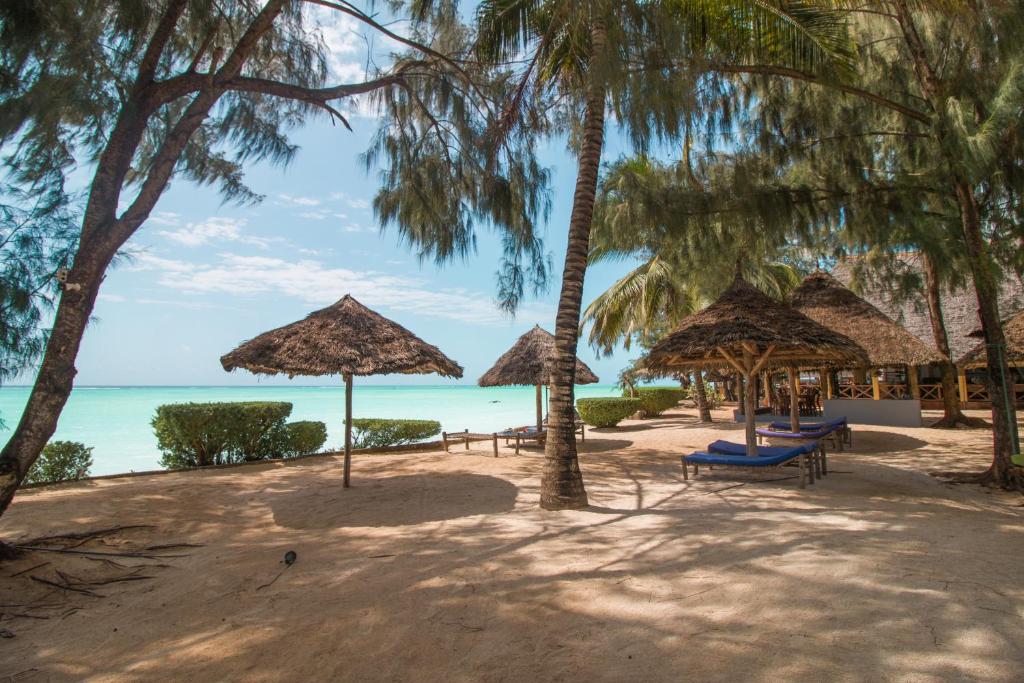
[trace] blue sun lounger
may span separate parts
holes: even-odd
[[[800,449],[811,458],[811,462],[813,466],[812,475],[812,483],[815,475],[819,477],[827,476],[827,455],[819,440],[807,443],[795,444],[788,446],[772,446],[758,445],[756,454],[761,457],[786,454],[794,449]],[[746,456],[746,445],[722,440],[718,440],[708,445],[707,452],[712,453]]]
[[[852,447],[852,431],[849,427],[846,416],[825,421],[800,425],[800,432],[829,432],[838,450],[843,450],[844,443]],[[776,421],[768,424],[768,430],[792,433],[792,427],[790,422]]]
[[[808,455],[801,447],[795,447],[777,455],[764,455],[752,456],[702,452],[696,452],[689,455],[681,456],[684,476],[684,481],[689,479],[688,466],[693,466],[694,477],[698,474],[700,465],[749,470],[764,470],[780,467],[795,460],[800,468],[799,487],[805,489],[809,471],[807,459]],[[813,473],[810,473],[811,483],[814,484]]]

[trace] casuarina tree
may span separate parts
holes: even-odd
[[[408,20],[408,30],[400,35],[348,0],[115,0],[104,2],[14,0],[0,4],[0,137],[7,180],[23,200],[22,210],[45,198],[65,195],[68,175],[74,168],[89,174],[73,244],[59,273],[46,282],[59,283],[61,290],[41,363],[23,415],[0,456],[0,513],[8,507],[18,486],[53,433],[72,388],[78,351],[105,273],[124,245],[144,224],[173,178],[217,187],[226,201],[246,203],[260,199],[244,182],[243,164],[259,160],[285,164],[298,152],[287,138],[288,129],[320,113],[347,127],[343,103],[357,96],[377,96],[386,116],[394,116],[387,94],[399,89],[428,116],[442,120],[457,119],[467,100],[486,112],[493,87],[465,54],[470,35],[459,25],[457,8],[451,3],[395,3],[396,18]],[[327,70],[327,50],[312,10],[332,21],[350,20],[365,31],[397,42],[409,51],[354,82],[335,82]],[[506,216],[500,210],[515,198],[479,209],[500,226]],[[491,176],[517,172],[496,159],[487,169]],[[510,162],[529,164],[528,154]],[[467,93],[462,99],[444,93]]]

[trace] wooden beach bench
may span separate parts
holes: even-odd
[[[450,442],[464,441],[466,450],[469,450],[469,444],[472,442],[487,441],[492,441],[494,457],[498,457],[498,433],[473,433],[466,429],[465,431],[452,433],[442,432],[442,441],[445,452],[449,452]]]

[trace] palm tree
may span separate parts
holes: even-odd
[[[600,0],[486,0],[479,9],[479,52],[485,61],[508,64],[519,57],[526,66],[519,87],[514,89],[503,123],[503,134],[519,123],[524,100],[529,96],[551,97],[560,105],[561,122],[580,121],[579,125],[565,124],[576,143],[578,167],[555,329],[557,359],[550,383],[549,425],[541,487],[542,509],[578,509],[588,504],[577,458],[574,430],[574,376],[577,340],[591,228],[604,140],[605,110],[611,101],[618,121],[641,146],[653,136],[676,137],[681,132],[686,98],[678,97],[680,89],[692,84],[694,74],[671,73],[663,65],[691,62],[711,53],[721,60],[754,58],[761,63],[795,64],[813,71],[829,71],[838,60],[848,60],[850,52],[841,15],[822,6],[805,3],[765,3],[754,0],[694,0],[671,3]]]

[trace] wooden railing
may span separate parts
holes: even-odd
[[[975,384],[967,384],[967,401],[986,402],[990,401],[986,385]],[[1024,384],[1014,384],[1013,391],[1015,401],[1018,405],[1024,403]]]
[[[840,384],[837,388],[837,397],[845,399],[874,399],[874,394],[872,384]]]
[[[942,384],[924,384],[920,386],[920,396],[921,400],[934,401],[942,401],[943,399]]]

